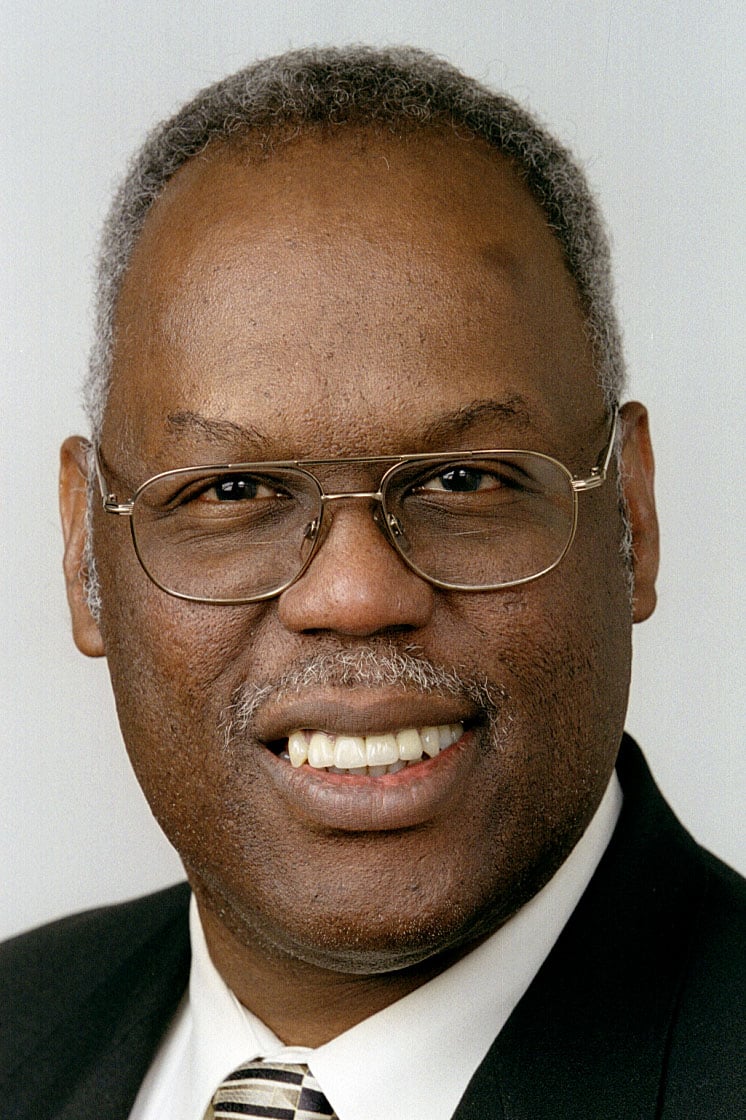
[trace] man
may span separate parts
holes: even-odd
[[[4,1115],[15,1117],[339,1116],[340,1120],[511,1117],[728,1117],[742,1108],[739,959],[743,946],[743,889],[735,876],[695,846],[661,800],[634,743],[622,739],[629,678],[631,624],[652,614],[658,552],[646,410],[621,400],[622,368],[603,233],[583,179],[567,154],[515,105],[415,51],[298,53],[254,67],[205,92],[150,138],[117,198],[104,239],[98,334],[88,391],[93,438],[65,441],[61,477],[65,564],[75,640],[84,654],[107,657],[127,750],[153,811],[183,859],[190,888],[68,920],[9,943],[2,955],[2,1004],[9,1027],[2,1068]]]

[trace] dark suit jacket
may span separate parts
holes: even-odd
[[[746,1117],[745,1057],[743,1015],[745,1006],[746,894],[744,881],[696,845],[664,803],[635,744],[624,741],[618,768],[625,796],[621,819],[601,865],[557,944],[471,1082],[453,1120],[654,1120],[716,1120]],[[188,888],[179,886],[138,901],[69,918],[0,946],[0,1115],[6,1120],[125,1120],[154,1052],[184,990],[189,971]]]

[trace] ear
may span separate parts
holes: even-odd
[[[88,442],[81,437],[74,436],[67,439],[62,445],[60,457],[60,510],[64,542],[64,554],[63,567],[65,576],[68,602],[71,614],[74,641],[82,653],[92,657],[103,656],[105,652],[99,627],[88,606],[85,589],[86,583],[85,553],[87,536],[87,516]]]
[[[622,431],[621,471],[623,492],[625,496],[632,534],[634,578],[633,622],[641,622],[651,616],[656,604],[655,584],[659,563],[659,534],[654,495],[654,460],[649,430],[647,410],[638,402],[627,402],[620,411]]]

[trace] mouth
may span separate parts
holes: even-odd
[[[260,740],[265,749],[254,755],[280,801],[290,812],[290,820],[305,820],[307,827],[346,831],[386,831],[414,827],[448,814],[467,794],[481,765],[482,751],[474,748],[479,725],[478,712],[455,712],[453,702],[430,703],[431,720],[423,720],[426,703],[414,701],[406,713],[402,704],[398,720],[392,710],[386,714],[368,698],[358,696],[356,705],[320,705],[313,712],[308,702],[291,717],[286,709],[271,722],[268,716],[263,722]]]
[[[306,767],[334,774],[365,777],[381,777],[420,765],[424,761],[435,758],[461,739],[465,730],[464,722],[456,722],[361,734],[337,733],[310,728],[294,729],[285,741],[275,744],[274,752],[296,769]]]
[[[335,831],[386,831],[417,826],[447,814],[468,797],[485,752],[477,748],[487,713],[471,699],[391,688],[341,688],[332,686],[306,690],[270,701],[257,710],[251,724],[251,740],[262,748],[251,755],[282,804],[290,813],[289,820],[303,820],[312,831],[318,827]]]

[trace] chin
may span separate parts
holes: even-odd
[[[290,914],[258,912],[234,900],[217,905],[214,896],[208,900],[202,892],[197,893],[238,945],[264,957],[349,976],[377,976],[408,971],[425,976],[442,970],[500,927],[550,876],[554,868],[546,868],[528,883],[524,876],[519,889],[507,889],[485,899],[458,899],[444,891],[416,909],[412,899],[382,908],[375,894],[369,891],[366,906],[330,905],[330,900],[322,907],[317,897],[315,905],[306,904]]]

